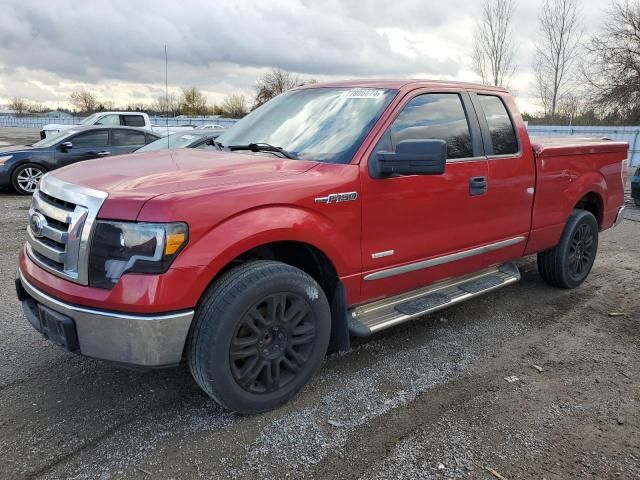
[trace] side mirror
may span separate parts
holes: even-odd
[[[63,141],[60,145],[61,150],[64,151],[71,149],[72,149],[73,145],[72,142],[68,141],[64,142]]]
[[[402,140],[395,148],[395,152],[377,152],[375,160],[377,165],[374,171],[379,175],[373,175],[377,178],[381,178],[387,176],[396,174],[403,175],[431,175],[444,174],[447,156],[447,145],[446,141],[437,139],[430,139],[428,140]]]

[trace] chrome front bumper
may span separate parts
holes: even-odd
[[[626,209],[626,205],[622,205],[618,210],[617,213],[613,226],[613,227],[617,227],[622,221],[624,217],[624,213]]]
[[[25,314],[34,327],[42,332],[36,325],[40,325],[38,304],[72,320],[75,327],[78,347],[75,352],[90,357],[140,367],[164,367],[177,365],[181,360],[185,343],[194,314],[193,310],[164,314],[139,315],[93,309],[67,304],[41,291],[29,283],[19,270],[16,277],[18,292]],[[68,350],[75,350],[65,345]]]

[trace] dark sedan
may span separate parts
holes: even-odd
[[[219,128],[213,129],[207,128],[205,129],[197,129],[171,134],[156,141],[140,148],[136,152],[142,152],[158,150],[184,148],[197,148],[201,149],[216,148],[212,141],[228,129]]]
[[[93,126],[89,127],[75,127],[48,138],[44,139],[29,146],[13,146],[0,148],[0,186],[11,187],[20,194],[31,194],[37,189],[40,179],[47,171],[62,167],[79,161],[128,153],[132,152],[160,138],[157,134],[141,128],[123,127]]]

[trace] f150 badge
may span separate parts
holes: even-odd
[[[333,193],[328,195],[324,197],[319,197],[315,198],[315,203],[321,203],[328,204],[344,202],[351,201],[355,201],[358,196],[357,192],[345,192],[341,193]]]

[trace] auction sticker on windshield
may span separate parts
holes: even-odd
[[[375,99],[379,98],[383,96],[385,91],[380,89],[351,89],[345,91],[341,93],[340,98],[359,99]]]

